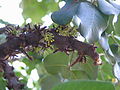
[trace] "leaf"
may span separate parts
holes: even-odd
[[[118,79],[119,81],[120,79],[120,56],[118,50],[118,45],[114,45],[114,43],[111,47],[112,53],[113,51],[113,56],[108,53],[107,53],[109,60],[110,60],[114,61],[112,62],[114,65],[114,74]]]
[[[79,26],[81,22],[80,18],[76,15],[73,17],[73,22],[76,26],[80,27]]]
[[[105,51],[105,53],[106,61],[110,63],[110,64],[114,64],[116,60],[115,61],[115,57],[110,48],[109,50]]]
[[[80,2],[76,2],[73,0],[67,0],[65,6],[63,6],[60,10],[53,13],[52,13],[51,17],[53,21],[54,22],[60,25],[65,25],[69,23],[71,22],[69,21],[71,21],[73,17],[76,13],[79,3]]]
[[[119,10],[115,8],[115,7],[105,0],[98,0],[98,4],[99,8],[101,11],[102,12],[107,15],[113,15],[116,14],[114,15],[119,14]]]
[[[77,80],[79,81],[72,81],[61,84],[60,84],[52,89],[53,90],[115,90],[115,89],[112,83],[110,82],[96,81],[83,81]]]
[[[79,68],[86,73],[86,74],[90,80],[95,80],[97,78],[98,74],[98,66],[94,65],[93,63],[94,63],[92,59],[89,57],[86,58],[87,62],[88,63],[82,64],[84,63],[80,63],[80,67]]]
[[[105,81],[109,80],[113,80],[111,79],[115,78],[113,74],[113,70],[112,72],[113,66],[107,62],[105,62],[98,68],[100,69],[99,72],[99,76],[98,80],[107,80]]]
[[[93,64],[94,62],[90,57],[87,56],[85,56],[87,61],[86,61],[86,63],[78,63],[74,65],[73,67],[71,67],[71,72],[73,72],[75,74],[77,73],[78,74],[78,72],[81,72],[79,74],[81,73],[81,75],[78,76],[83,77],[83,79],[95,80],[97,77],[98,76],[98,66]],[[78,57],[77,51],[76,53],[74,52],[74,54],[72,55],[72,58],[73,60],[76,60],[76,57]],[[77,77],[77,75],[75,75]],[[79,71],[77,72],[77,71]],[[74,71],[75,70],[75,71]],[[86,78],[85,78],[86,77]],[[80,78],[79,79],[80,79]]]
[[[63,78],[70,80],[79,79],[92,80],[97,78],[98,74],[98,66],[97,66],[93,64],[94,62],[90,57],[86,57],[87,62],[85,63],[78,63],[73,66],[69,69],[68,67],[65,69],[64,69],[60,72]],[[70,53],[69,56],[70,59],[72,60],[71,63],[75,60],[76,60],[77,56],[78,58],[78,53],[76,52],[72,53]]]
[[[94,62],[91,58],[86,56],[86,58],[87,62],[85,63],[78,63],[71,67],[70,74],[71,72],[72,73],[74,80],[75,78],[80,79],[86,79],[89,80],[87,79],[91,80],[95,80],[97,78],[98,74],[98,66],[97,66],[93,64]],[[73,61],[72,61],[73,63],[74,59],[75,61],[78,56],[78,54],[79,53],[75,52],[71,55],[70,59],[71,57]],[[68,76],[66,75],[69,74],[69,72],[67,71],[64,72],[68,73],[64,75]]]
[[[48,73],[53,74],[57,74],[68,67],[68,64],[69,58],[66,54],[61,52],[56,52],[58,53],[54,53],[47,56],[44,60],[44,65]]]
[[[117,51],[118,49],[117,49],[117,46],[114,46],[114,51],[112,52],[111,49],[110,49],[106,51],[105,54],[108,60],[110,61],[111,64],[115,64],[116,62],[120,62],[120,55],[119,52]],[[114,53],[113,53],[114,52]]]
[[[110,4],[111,4],[116,8],[120,10],[120,3],[117,1],[109,0]]]
[[[0,23],[3,24],[7,25],[11,23],[5,21],[1,19],[0,18]]]
[[[106,33],[111,34],[112,31],[114,31],[114,27],[112,22],[114,17],[113,15],[109,16],[108,25],[106,31],[105,29]]]
[[[43,79],[42,79],[40,83],[41,83],[41,90],[51,90],[52,87],[53,89],[53,87],[61,82],[60,79],[60,77],[56,76],[49,75],[47,76]]]
[[[74,80],[77,79],[81,79],[84,80],[82,79],[89,80],[89,77],[85,71],[79,70],[72,70],[72,71],[76,78],[74,78]]]
[[[6,87],[7,83],[1,76],[0,79],[0,89],[2,90],[6,90]]]
[[[114,26],[115,26],[115,34],[120,35],[120,14],[118,17],[118,21],[116,22]]]
[[[120,79],[120,62],[116,62],[116,64],[114,66],[114,74],[118,79],[119,81]]]
[[[106,51],[110,48],[109,46],[107,33],[103,32],[105,33],[102,33],[101,38],[100,37],[99,42],[102,48]]]
[[[112,64],[116,64],[115,63],[120,61],[120,58],[118,46],[117,44],[111,44],[109,49],[105,51],[105,55],[107,59],[108,62]],[[105,43],[105,45],[106,45],[106,44]]]
[[[66,70],[68,69],[64,70],[61,72],[61,74],[64,79],[73,80],[81,79],[84,80],[89,80],[89,77],[85,71],[79,70]]]
[[[115,62],[115,58],[113,57],[115,57],[112,51],[111,50],[110,46],[109,46],[107,33],[104,32],[104,34],[103,32],[99,41],[99,43],[104,50],[105,51],[106,61],[112,64],[113,63]],[[112,50],[113,50],[113,49],[112,48]]]
[[[26,64],[29,69],[26,70],[29,75],[33,69],[36,68],[36,65],[41,63],[41,62],[43,58],[42,56],[37,54],[33,52],[29,52],[29,55],[33,57],[33,61],[29,60],[29,59],[24,57],[22,61],[23,62]]]
[[[98,5],[101,12],[107,15],[114,15],[113,23],[117,22],[117,16],[119,15],[120,11],[108,2],[105,0],[98,0]]]
[[[55,0],[43,0],[40,2],[37,1],[39,0],[22,0],[21,5],[21,6],[23,9],[23,13],[22,13],[24,17],[25,20],[29,18],[33,19],[32,20],[32,23],[37,23],[43,20],[40,19],[47,14],[56,10],[57,10],[58,6],[58,3],[55,2]]]
[[[3,32],[3,34],[0,34],[0,44],[2,44],[6,42],[7,41],[6,37],[7,39],[7,34],[6,36]]]
[[[115,90],[120,90],[120,82],[115,86]]]
[[[107,26],[107,17],[101,13],[100,13],[98,9],[97,11],[97,8],[90,3],[86,2],[81,2],[79,6],[78,12],[77,15],[81,20],[81,25],[79,26],[79,30],[78,30],[81,34],[82,36],[86,38],[89,43],[94,43],[94,42],[99,40],[101,36],[102,32],[104,32]]]
[[[119,53],[118,52],[118,45],[116,44],[112,44],[111,46],[110,44],[111,51],[115,54]]]
[[[0,90],[6,90],[7,81],[2,77],[4,77],[4,73],[2,72],[0,72]],[[1,67],[1,69],[2,69],[2,68]]]

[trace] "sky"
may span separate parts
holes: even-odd
[[[8,22],[12,24],[23,25],[21,24],[25,21],[24,20],[22,16],[22,10],[23,9],[19,8],[19,2],[20,4],[21,0],[0,0],[0,19],[1,19]],[[1,25],[0,25],[1,28],[3,26]]]
[[[19,7],[19,5],[21,1],[22,0],[0,0],[0,19],[1,19],[10,23],[10,24],[21,25],[25,22],[24,21],[22,14],[22,10],[23,12],[22,8]],[[51,17],[51,13],[47,14],[49,15],[45,15],[42,19],[41,17],[41,20],[44,21],[43,26],[49,26],[53,23],[50,17]],[[31,21],[31,20],[29,17],[26,21],[26,23],[30,23]],[[0,27],[4,27],[4,25],[2,24],[0,24]]]

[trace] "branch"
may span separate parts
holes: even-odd
[[[38,45],[40,40],[43,38],[41,34],[41,30],[42,30],[45,28],[41,28],[40,30],[34,30],[34,28],[32,32],[27,32],[27,34],[23,33],[19,35],[19,37],[13,35],[12,37],[12,35],[8,35],[8,39],[7,42],[4,43],[0,45],[0,60],[5,59],[10,56],[13,55],[11,54],[17,52],[15,51],[20,51],[21,46],[23,48],[30,46],[31,44],[33,47]]]
[[[94,60],[94,64],[97,65],[101,64],[100,60],[99,59],[99,54],[94,50],[98,47],[96,47],[93,45],[88,44],[77,40],[73,37],[71,36],[65,36],[59,35],[56,31],[56,29],[52,29],[54,30],[51,30],[54,36],[54,41],[55,39],[54,44],[54,45],[58,47],[59,48],[59,52],[60,51],[67,53],[67,51],[76,50],[78,51],[78,55],[79,55],[75,62],[74,62],[69,66],[72,66],[78,62],[84,62],[84,60],[83,60],[85,56],[85,55],[89,56]]]
[[[78,51],[78,57],[74,62],[69,65],[72,66],[78,62],[81,62],[85,61],[85,56],[87,55],[91,57],[94,61],[95,62],[93,63],[98,65],[99,60],[99,56],[97,52],[95,50],[96,47],[95,47],[92,45],[82,42],[79,41],[74,38],[75,37],[69,36],[64,36],[60,35],[57,31],[60,27],[54,28],[56,27],[50,28],[52,29],[41,28],[40,25],[35,25],[32,27],[28,24],[29,25],[25,25],[25,27],[17,27],[11,26],[13,27],[8,27],[0,28],[0,30],[8,35],[7,40],[8,41],[0,45],[0,63],[3,63],[1,64],[0,64],[3,68],[4,72],[4,76],[8,81],[8,87],[11,89],[17,90],[21,89],[22,86],[23,88],[23,84],[20,84],[18,80],[13,71],[13,67],[9,66],[7,59],[12,56],[18,53],[22,53],[25,54],[30,58],[24,49],[30,46],[33,47],[37,47],[48,48],[47,45],[47,44],[44,39],[44,37],[47,32],[51,33],[54,37],[52,38],[54,39],[52,43],[51,41],[50,44],[56,46],[58,49],[58,51],[65,52],[67,55],[68,53],[68,52],[76,50]],[[19,31],[21,32],[17,35],[10,32],[15,30],[16,32]],[[61,28],[64,29],[64,26]]]
[[[8,89],[21,90],[24,86],[25,85],[19,82],[17,77],[16,77],[14,72],[13,71],[14,68],[13,67],[9,65],[7,60],[4,61],[3,60],[0,64],[2,67],[4,71],[4,78],[7,80],[8,84]]]

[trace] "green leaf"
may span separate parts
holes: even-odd
[[[99,75],[98,73],[99,77],[98,75],[98,80],[102,80],[106,81],[111,80],[111,82],[113,78],[115,78],[113,74],[113,70],[112,72],[113,66],[107,62],[103,61],[105,62],[99,67]]]
[[[82,64],[84,63],[80,63],[80,69],[85,72],[86,72],[86,74],[89,78],[91,80],[95,80],[97,78],[98,74],[98,66],[94,65],[93,63],[94,63],[92,59],[89,57],[86,58],[87,62],[88,63]]]
[[[33,23],[38,23],[39,22],[40,23],[41,22],[41,18],[47,14],[56,10],[57,10],[58,6],[58,3],[55,2],[55,0],[43,0],[40,2],[39,2],[36,0],[22,0],[21,7],[22,5],[23,10],[23,14],[25,21],[27,18],[31,18]]]
[[[47,56],[44,60],[44,64],[46,69],[48,73],[53,74],[57,74],[68,67],[69,58],[66,54],[61,52],[56,52],[58,53],[54,53]]]
[[[114,90],[120,90],[120,81],[115,87],[116,89]]]
[[[112,83],[110,82],[96,81],[82,81],[78,80],[80,81],[72,81],[61,84],[60,84],[52,89],[53,90],[115,90],[115,89]]]
[[[78,12],[77,15],[81,20],[81,25],[80,23],[79,29],[78,31],[80,32],[82,36],[86,38],[89,43],[94,43],[94,42],[99,40],[101,36],[102,32],[104,32],[107,26],[108,17],[102,14],[95,6],[88,2],[81,2],[79,6]]]
[[[105,75],[106,74],[108,76],[113,77],[113,74],[112,67],[113,69],[112,65],[106,62],[105,64],[105,61],[102,67],[102,69]]]
[[[68,69],[63,71],[62,74],[63,77],[69,79],[73,79],[71,80],[76,79],[84,79],[89,80],[87,79],[91,80],[95,80],[97,78],[98,74],[98,66],[97,66],[93,64],[94,62],[91,58],[86,56],[86,58],[87,62],[85,63],[78,63],[73,66],[72,66],[70,70]],[[72,61],[76,60],[77,56],[78,58],[78,54],[79,53],[75,52],[69,57],[73,60],[70,62],[74,62]]]
[[[0,78],[0,90],[6,90],[6,87],[7,83],[1,76]]]
[[[11,23],[5,21],[1,19],[0,18],[0,23],[3,24],[7,25]]]
[[[6,42],[7,41],[6,37],[7,39],[7,34],[6,36],[3,32],[3,34],[0,34],[0,44],[2,44]]]
[[[110,44],[111,51],[114,53],[112,54],[117,54],[118,52],[118,45],[117,44],[113,44],[111,46]]]
[[[115,24],[115,34],[120,35],[120,14],[118,17],[118,20]]]
[[[60,77],[59,76],[55,76],[49,75],[47,76],[43,79],[42,79],[40,83],[41,83],[41,90],[51,90],[52,87],[53,89],[53,87],[61,82],[60,79]]]
[[[108,23],[109,21],[106,31],[105,29],[106,33],[111,34],[112,31],[114,31],[113,23],[112,23],[114,16],[112,15],[107,17],[109,17]]]
[[[41,63],[41,62],[43,58],[42,56],[37,54],[33,52],[29,52],[29,55],[33,57],[33,61],[29,60],[28,58],[24,57],[22,61],[23,62],[26,64],[29,69],[26,70],[29,75],[33,69],[36,68],[36,65]]]
[[[66,70],[68,69],[64,70],[61,72],[62,77],[65,79],[72,80],[76,80],[81,79],[84,80],[82,79],[86,80],[89,80],[89,77],[85,71],[79,70]]]
[[[66,5],[65,3],[65,7],[64,5],[59,11],[54,12],[51,16],[52,20],[56,23],[60,25],[65,25],[69,23],[71,22],[69,21],[71,21],[73,17],[76,13],[79,3],[74,1],[75,0],[67,0]]]

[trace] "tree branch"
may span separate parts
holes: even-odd
[[[14,72],[13,71],[14,68],[13,67],[9,65],[7,60],[4,60],[3,62],[3,59],[1,63],[0,61],[0,64],[2,67],[4,71],[4,77],[7,81],[8,85],[8,89],[21,90],[24,86],[25,85],[19,82],[17,77],[16,77]]]
[[[7,26],[1,29],[0,27],[0,30],[2,30],[2,32],[7,33],[8,37],[6,42],[0,45],[0,62],[2,67],[4,71],[4,76],[8,81],[8,88],[16,90],[22,89],[20,88],[23,87],[23,84],[20,84],[18,80],[13,71],[13,67],[11,66],[9,66],[7,59],[11,56],[12,56],[17,53],[21,53],[21,52],[27,55],[28,56],[26,52],[25,53],[25,48],[30,46],[33,47],[39,47],[39,46],[43,48],[48,48],[44,46],[46,46],[46,42],[43,42],[44,37],[45,33],[50,32],[54,37],[53,36],[54,41],[49,44],[54,45],[58,48],[59,51],[67,53],[71,51],[76,50],[78,51],[78,54],[80,58],[77,58],[77,60],[73,62],[70,66],[72,66],[78,62],[82,62],[84,60],[82,60],[85,56],[86,55],[90,56],[94,61],[95,64],[98,64],[99,60],[99,56],[97,52],[95,50],[96,47],[95,47],[92,45],[82,42],[79,41],[74,38],[75,37],[69,36],[64,36],[60,35],[57,31],[59,29],[54,27],[50,29],[42,28],[40,28],[40,25],[34,25],[34,27],[31,27],[29,24],[22,28],[20,27],[7,27]],[[16,31],[20,31],[19,35],[16,35],[9,31],[9,30],[13,30],[15,29]],[[22,48],[24,49],[21,49]]]

